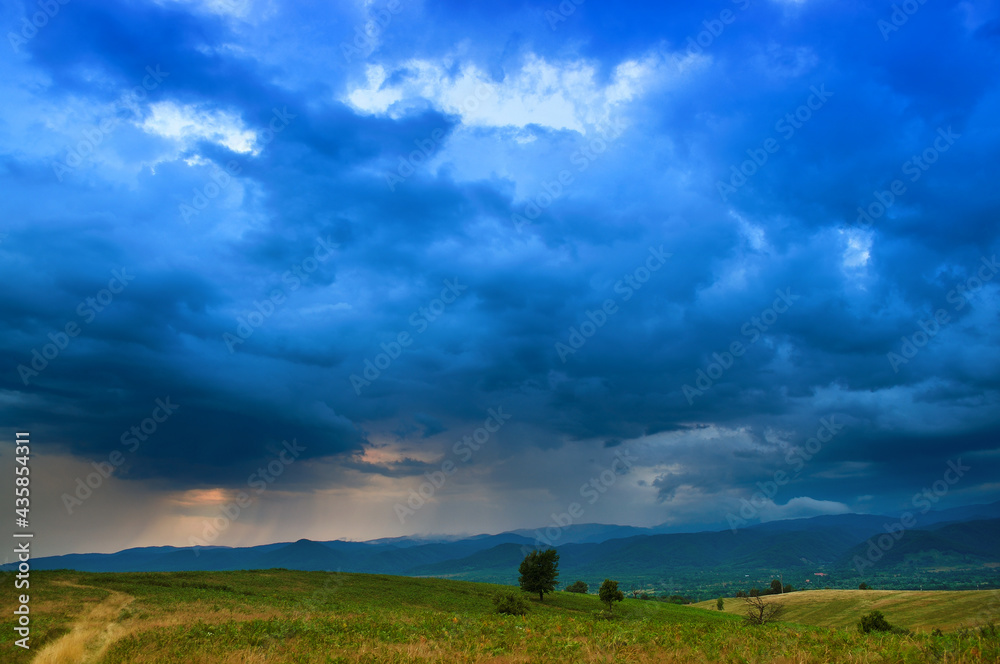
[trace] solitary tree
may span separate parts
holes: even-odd
[[[618,582],[606,578],[599,589],[599,597],[600,601],[608,605],[609,612],[612,610],[613,602],[620,602],[624,600],[624,593],[618,589]]]
[[[724,599],[720,596],[717,600],[717,610],[722,611],[724,610]]]
[[[589,588],[588,584],[578,579],[577,581],[570,585],[565,588],[566,592],[576,593],[580,593],[584,594],[588,592]]]
[[[863,582],[859,584],[859,590],[865,590],[869,589],[869,586],[865,583]]]
[[[526,556],[519,567],[520,577],[519,583],[522,590],[539,594],[540,601],[544,601],[544,594],[555,590],[557,584],[559,556],[555,549],[549,549],[545,551],[533,551]]]
[[[784,607],[780,604],[772,602],[766,602],[762,596],[756,595],[744,598],[746,605],[746,619],[750,624],[759,625],[763,625],[777,618],[782,612]]]
[[[782,586],[782,582],[778,579],[774,579],[771,583],[770,588],[770,594],[781,594],[783,590]]]

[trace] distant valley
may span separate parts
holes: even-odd
[[[798,588],[855,588],[861,580],[880,588],[910,589],[1000,587],[1000,504],[983,504],[924,514],[915,528],[898,530],[891,526],[899,520],[890,516],[847,514],[770,522],[742,529],[680,533],[618,525],[580,524],[561,529],[553,544],[560,554],[561,583],[581,579],[593,585],[610,576],[632,591],[714,596],[769,583],[777,575]],[[247,547],[148,547],[128,549],[112,554],[73,554],[33,559],[34,569],[68,569],[90,572],[220,571],[279,568],[308,571],[319,570],[436,577],[510,584],[517,583],[517,567],[527,551],[536,546],[533,529],[455,539],[408,537],[361,542],[304,540]]]

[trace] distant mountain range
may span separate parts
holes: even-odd
[[[679,576],[744,578],[758,571],[782,570],[804,578],[820,569],[834,572],[853,570],[858,559],[876,560],[879,571],[966,566],[981,568],[991,563],[1000,563],[1000,501],[986,505],[974,505],[917,515],[917,523],[897,538],[887,534],[886,524],[898,523],[898,518],[877,515],[845,514],[770,522],[738,530],[664,533],[655,528],[579,523],[562,529],[553,545],[559,550],[562,579],[601,579],[610,574],[625,579],[667,579]],[[94,572],[212,571],[277,568],[376,573],[412,576],[434,576],[515,584],[517,568],[526,550],[536,545],[534,530],[517,531],[460,538],[392,538],[361,542],[303,540],[249,547],[144,547],[124,550],[113,554],[73,554],[32,559],[33,569],[69,569]]]

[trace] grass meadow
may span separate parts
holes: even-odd
[[[1000,610],[991,592],[808,591],[779,598],[789,606],[782,622],[756,627],[745,624],[737,610],[741,601],[727,598],[725,611],[715,611],[715,602],[686,606],[632,599],[615,606],[613,619],[607,619],[596,596],[558,592],[532,601],[525,617],[495,615],[491,598],[499,586],[450,580],[339,573],[267,570],[224,572],[90,574],[65,571],[31,573],[32,650],[15,647],[11,619],[16,594],[8,581],[3,598],[4,629],[0,633],[0,660],[7,662],[134,664],[181,662],[193,664],[470,662],[500,664],[534,664],[592,662],[703,662],[804,664],[826,662],[947,662],[957,664],[1000,661],[998,633],[966,627]],[[889,634],[862,635],[853,628],[859,611],[880,607],[892,623],[917,631],[909,635]],[[934,626],[945,630],[941,636],[929,633]]]

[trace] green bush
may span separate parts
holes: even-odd
[[[500,591],[493,596],[493,601],[496,613],[504,615],[525,615],[528,611],[528,603],[523,595],[517,591]]]
[[[893,626],[888,622],[880,611],[875,610],[866,615],[862,616],[858,624],[859,631],[863,633],[878,632],[890,632],[894,631]]]
[[[588,584],[580,580],[578,580],[570,585],[566,587],[565,591],[573,593],[582,593],[584,594],[588,592],[589,588]]]

